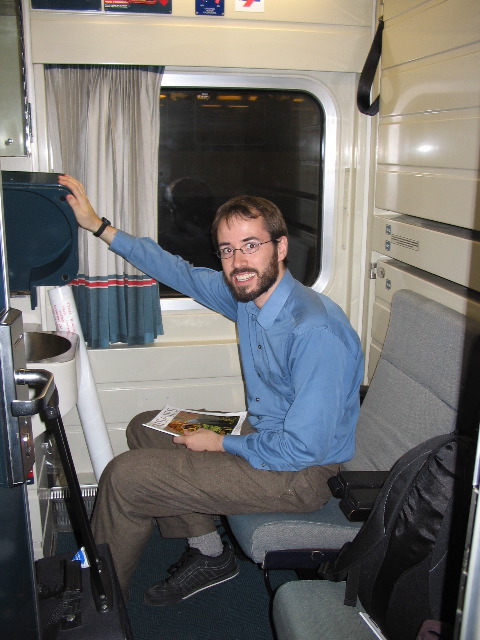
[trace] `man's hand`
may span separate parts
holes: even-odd
[[[69,189],[73,195],[69,194],[66,198],[73,211],[79,226],[91,232],[95,232],[100,228],[102,221],[97,214],[89,201],[83,185],[78,180],[67,174],[58,176],[58,182]],[[110,244],[117,230],[110,226],[101,234],[101,239]]]
[[[191,434],[180,436],[176,436],[173,438],[173,442],[184,445],[189,449],[193,451],[211,451],[224,452],[223,444],[223,438],[224,436],[207,429],[199,429]]]
[[[74,195],[67,195],[67,201],[71,207],[80,226],[89,231],[94,232],[101,226],[101,220],[96,213],[89,201],[83,185],[77,180],[71,176],[67,174],[59,176],[58,180],[59,184],[68,188]]]

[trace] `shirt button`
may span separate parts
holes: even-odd
[[[260,400],[260,398],[257,397],[256,400],[258,403]]]
[[[258,345],[258,349],[262,349],[262,346],[260,345]]]

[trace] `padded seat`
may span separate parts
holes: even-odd
[[[451,309],[409,290],[400,290],[393,296],[390,322],[381,356],[367,393],[361,407],[356,436],[356,453],[353,459],[341,465],[345,470],[389,470],[400,456],[421,442],[437,435],[451,432],[461,425],[464,430],[475,426],[478,419],[478,393],[476,389],[479,373],[479,346],[480,324]],[[348,521],[338,508],[338,501],[332,498],[318,511],[308,514],[286,514],[282,513],[235,515],[227,518],[230,529],[243,552],[256,563],[262,564],[269,551],[269,567],[274,568],[270,560],[275,551],[287,549],[320,548],[340,548],[346,542],[352,540],[359,529],[359,525]]]
[[[348,521],[338,506],[339,500],[332,497],[322,508],[314,512],[301,514],[295,513],[254,514],[229,516],[228,520],[231,531],[239,542],[244,553],[256,563],[262,564],[266,553],[273,550],[312,548],[338,549],[345,543],[352,540],[360,528],[362,523]]]
[[[321,581],[302,580],[288,583],[281,585],[276,592],[273,602],[272,611],[273,620],[278,640],[336,640],[343,638],[353,640],[372,640],[375,636],[359,613],[362,611],[361,604],[354,607],[344,605],[345,583],[336,583]]]

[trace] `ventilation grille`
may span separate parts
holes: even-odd
[[[53,526],[55,531],[70,532],[73,530],[69,514],[69,499],[70,493],[68,487],[54,487],[50,489],[49,497],[49,501],[51,505],[53,520]],[[92,514],[97,492],[97,485],[86,485],[80,487],[88,518]]]
[[[397,245],[410,250],[419,251],[419,241],[409,238],[395,234],[392,234],[390,240],[391,244]]]

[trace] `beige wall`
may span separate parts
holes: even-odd
[[[42,11],[31,11],[32,63],[111,63],[195,66],[346,71],[359,71],[369,46],[371,28],[372,0],[304,0],[297,2],[281,0],[266,3],[265,13],[235,12],[234,3],[227,0],[224,17],[195,16],[195,3],[191,0],[174,0],[172,15],[136,15],[105,13],[77,13]]]
[[[430,291],[436,300],[442,281],[444,291],[440,301],[451,300],[451,306],[457,309],[460,294],[474,305],[462,304],[464,309],[475,308],[480,290],[480,243],[477,236],[480,228],[479,165],[480,131],[480,48],[478,37],[480,31],[480,3],[476,0],[385,0],[380,113],[378,121],[378,142],[375,202],[371,230],[371,241],[375,256],[383,255],[400,261],[397,266],[382,271],[376,283],[376,308],[373,319],[373,340],[377,347],[369,367],[371,374],[383,339],[385,313],[380,309],[390,298],[393,291],[405,285],[405,268],[416,276],[407,280],[416,290]],[[435,288],[424,287],[434,276]],[[443,295],[453,289],[455,296]]]

